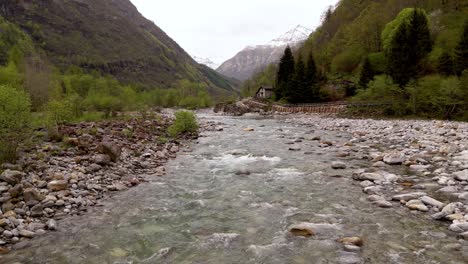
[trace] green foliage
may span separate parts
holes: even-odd
[[[447,52],[443,52],[439,59],[438,66],[438,72],[444,75],[448,76],[454,74],[454,64],[452,56]]]
[[[294,76],[295,68],[295,63],[291,48],[288,46],[285,50],[278,67],[278,71],[276,79],[276,85],[274,93],[275,93],[276,100],[279,100],[286,96],[290,87],[291,82]]]
[[[72,102],[71,102],[67,100],[52,100],[47,103],[44,109],[45,112],[47,117],[47,124],[50,126],[55,126],[72,121],[75,117],[72,108],[73,110]]]
[[[411,79],[416,78],[421,69],[421,62],[428,54],[432,48],[431,38],[428,26],[428,20],[424,11],[419,9],[411,9],[408,20],[408,9],[404,9],[397,18],[397,25],[396,29],[392,29],[390,34],[384,29],[383,38],[383,42],[389,42],[384,47],[387,60],[387,72],[400,87],[404,87]],[[394,21],[389,24],[393,27]],[[401,22],[402,17],[405,18]]]
[[[293,78],[288,82],[288,88],[285,92],[285,97],[287,101],[294,104],[298,103],[303,102],[304,96],[309,92],[307,89],[307,82],[305,74],[305,65],[303,61],[302,56],[300,56],[295,66],[295,70]]]
[[[168,128],[168,132],[172,137],[176,137],[182,134],[191,133],[196,133],[198,130],[198,126],[195,115],[191,112],[185,111],[180,111],[175,113],[176,118],[173,124]]]
[[[414,11],[414,8],[405,8],[398,14],[396,18],[387,24],[382,32],[382,45],[384,50],[387,50],[391,48],[393,40],[395,39],[397,34],[401,30],[400,27],[405,24],[408,26],[410,23],[411,17]]]
[[[369,60],[370,59],[366,57],[364,61],[360,75],[359,82],[360,87],[365,89],[366,88],[368,83],[373,80],[375,75],[376,75]]]
[[[352,46],[335,56],[332,61],[332,72],[337,73],[352,73],[360,63],[362,59],[362,57],[365,53],[361,46],[355,45],[357,46]]]
[[[462,118],[468,110],[466,103],[468,96],[468,92],[463,85],[463,80],[453,76],[444,78],[438,75],[434,75],[426,76],[402,89],[398,85],[393,83],[391,79],[383,75],[375,77],[375,80],[370,82],[367,90],[360,90],[354,99],[358,101],[382,103],[388,103],[388,106],[384,108],[384,113],[388,115],[400,116],[407,115],[412,115],[450,119],[455,118]]]
[[[320,75],[317,69],[316,62],[315,64],[315,59],[312,53],[310,53],[307,62],[307,64],[305,72],[305,83],[307,92],[303,95],[305,100],[303,101],[308,102],[318,102],[320,99],[320,88],[319,84],[320,80]]]
[[[29,97],[26,93],[11,86],[5,85],[0,85],[0,158],[0,162],[11,161],[16,158],[16,150],[19,143],[26,139],[30,132],[31,112],[30,114],[31,104]]]
[[[455,50],[455,72],[457,75],[461,75],[465,69],[468,69],[468,19],[465,23],[464,28],[462,33],[458,44]]]

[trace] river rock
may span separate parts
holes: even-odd
[[[300,224],[294,225],[289,228],[289,232],[293,235],[296,236],[300,236],[309,237],[315,235],[315,231],[310,226],[305,223]]]
[[[427,194],[423,192],[411,192],[413,193],[409,193],[394,195],[392,198],[392,200],[398,201],[405,200],[403,201],[408,201],[413,199],[417,199],[423,196],[426,196]]]
[[[341,162],[336,161],[332,163],[331,167],[334,169],[346,169],[346,164],[342,162]]]
[[[26,238],[33,238],[35,235],[35,233],[31,231],[23,229],[19,231],[19,235]]]
[[[99,155],[95,155],[94,160],[95,163],[101,165],[109,165],[111,162],[111,157],[109,155],[105,154],[97,154]]]
[[[454,186],[448,186],[443,188],[442,188],[437,191],[438,192],[449,193],[453,193],[458,192],[459,188],[458,190],[458,187]]]
[[[1,174],[0,175],[0,180],[1,180],[10,184],[14,186],[15,185],[21,182],[23,175],[23,173],[19,171],[7,170],[6,170]]]
[[[428,196],[424,196],[419,198],[424,204],[440,208],[444,207],[444,203],[441,202],[435,199]]]
[[[50,191],[57,191],[66,190],[68,188],[68,184],[67,181],[63,180],[56,180],[49,182],[47,186]]]
[[[457,209],[463,207],[463,204],[459,202],[454,202],[446,205],[441,211],[444,215],[444,217],[448,215],[453,214],[455,213]]]
[[[108,155],[111,159],[112,162],[117,162],[120,157],[122,151],[120,146],[112,142],[107,141],[103,141],[97,148],[97,150],[99,153]]]
[[[42,216],[43,214],[43,209],[44,209],[42,204],[37,204],[31,208],[31,216],[35,217]]]
[[[350,244],[355,246],[362,247],[364,243],[362,238],[358,237],[345,237],[338,240],[338,242],[345,244]]]
[[[11,197],[13,198],[17,198],[18,196],[22,195],[23,191],[23,186],[20,184],[15,185],[12,189],[11,187],[8,192],[9,192]]]
[[[389,208],[393,207],[393,204],[390,202],[383,199],[375,201],[375,204],[382,208]]]
[[[459,194],[458,198],[464,200],[468,200],[468,192],[464,192],[464,193]]]
[[[460,171],[453,173],[455,179],[459,180],[460,181],[468,181],[468,170],[462,170],[464,171]]]
[[[362,181],[366,180],[373,181],[383,181],[384,179],[384,178],[381,174],[375,173],[363,173],[361,174],[353,174],[353,179]]]
[[[37,201],[42,201],[45,199],[44,195],[41,194],[37,188],[28,188],[23,191],[23,198],[25,202],[29,202],[34,200]]]
[[[429,210],[427,206],[423,204],[424,203],[420,200],[410,200],[410,201],[406,203],[406,207],[407,207],[411,210],[416,210],[424,212],[427,212]]]
[[[405,160],[406,159],[404,154],[398,153],[391,153],[393,154],[388,154],[384,156],[383,161],[388,164],[391,165],[398,165],[402,164]]]
[[[382,193],[382,187],[378,186],[368,186],[370,187],[365,187],[363,190],[366,194],[371,195],[377,195]]]
[[[50,219],[46,222],[48,223],[46,224],[48,229],[53,231],[56,230],[57,230],[57,223],[54,219]]]
[[[468,222],[463,222],[465,223],[454,223],[449,226],[449,230],[455,232],[460,233],[468,231]]]
[[[468,232],[464,232],[460,234],[459,233],[459,237],[464,239],[467,240],[468,240]]]
[[[289,229],[292,234],[296,233],[296,235],[303,236],[321,235],[328,234],[334,232],[340,228],[338,225],[333,224],[317,223],[313,223],[303,222],[303,223],[291,225]]]

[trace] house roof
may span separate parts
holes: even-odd
[[[274,90],[274,88],[270,86],[261,86],[259,89],[259,90],[263,88],[263,89],[268,90]]]

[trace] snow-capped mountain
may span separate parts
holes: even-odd
[[[293,48],[299,47],[309,36],[312,32],[312,30],[299,25],[284,34],[263,45],[248,46],[237,54],[232,58],[222,64],[217,70],[220,73],[226,76],[234,78],[243,81],[247,80],[254,74],[272,63],[276,63],[281,57],[286,46],[289,45]]]
[[[268,45],[275,46],[282,46],[300,43],[307,39],[310,35],[312,32],[312,30],[300,25],[299,25],[292,29],[290,30],[281,36],[269,42]]]
[[[198,62],[198,63],[203,64],[213,69],[217,69],[220,65],[221,64],[212,61],[211,59],[207,58],[200,57],[196,56],[193,56],[193,59]]]

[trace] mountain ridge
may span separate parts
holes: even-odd
[[[218,72],[226,76],[237,79],[241,81],[245,81],[251,77],[256,73],[263,70],[266,66],[279,60],[286,46],[289,45],[295,49],[297,49],[309,36],[313,31],[303,26],[299,25],[267,43],[253,46],[248,46],[236,54],[235,56],[221,64],[217,69]]]
[[[213,94],[220,93],[227,90],[214,85],[203,72],[203,67],[190,57],[188,53],[155,24],[141,15],[137,8],[128,0],[107,0],[97,1],[85,0],[61,1],[47,0],[39,1],[25,0],[21,1],[11,0],[4,0],[0,5],[0,16],[17,25],[30,35],[36,44],[42,48],[51,62],[62,70],[74,65],[90,71],[95,70],[103,74],[110,74],[123,83],[139,83],[149,88],[156,87],[169,87],[178,80],[185,79],[196,82],[203,82],[207,84]],[[235,92],[234,85],[226,92]],[[215,78],[225,78],[219,75]]]

